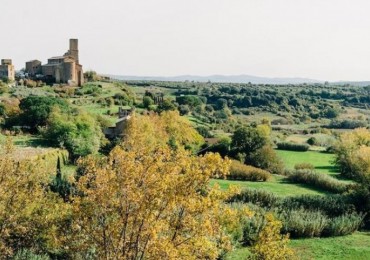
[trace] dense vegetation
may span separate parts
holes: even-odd
[[[17,259],[122,258],[216,259],[229,257],[227,252],[238,247],[247,247],[255,259],[292,259],[294,252],[287,246],[290,238],[334,237],[350,235],[359,230],[366,232],[370,227],[370,133],[367,128],[370,116],[367,110],[369,101],[369,87],[335,86],[326,84],[277,86],[271,85],[183,82],[108,81],[91,71],[85,75],[88,82],[80,88],[69,86],[49,86],[36,82],[24,82],[16,87],[0,84],[0,142],[8,141],[0,157],[0,222],[6,227],[0,230],[0,254]],[[104,129],[116,124],[118,107],[134,108],[135,112],[127,123],[120,138],[111,140],[104,136]],[[19,148],[33,146],[61,148],[53,156],[36,155]],[[223,189],[234,183],[241,184],[242,189]],[[5,136],[11,136],[16,148],[10,142]],[[59,154],[68,154],[69,160]]]

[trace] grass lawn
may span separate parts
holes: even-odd
[[[352,235],[340,237],[326,238],[318,238],[308,239],[292,240],[291,244],[292,246],[304,260],[309,259],[337,259],[335,260],[344,259],[354,259],[358,260],[363,259],[370,259],[370,232],[357,232]]]
[[[314,189],[310,187],[303,184],[295,184],[286,182],[284,178],[279,176],[275,176],[272,180],[268,182],[261,182],[241,181],[219,180],[211,180],[211,185],[218,183],[221,189],[227,189],[231,185],[239,186],[241,189],[245,188],[262,189],[267,191],[272,192],[280,196],[291,196],[307,194],[320,195],[324,195],[329,193],[321,190]]]
[[[278,155],[283,161],[287,169],[294,169],[294,165],[300,163],[309,163],[315,166],[315,169],[320,172],[332,175],[338,175],[338,170],[333,164],[334,158],[333,154],[317,152],[315,151],[300,152],[280,150],[276,150]]]
[[[330,260],[334,259],[337,260],[363,260],[370,259],[370,232],[357,232],[349,236],[326,238],[317,238],[305,239],[291,240],[290,246],[295,250],[299,258],[303,260],[314,259]],[[245,259],[250,253],[248,248],[241,248],[229,253],[226,258],[228,260],[234,260]]]

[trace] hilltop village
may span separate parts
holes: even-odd
[[[51,84],[55,83],[59,84],[61,83],[73,86],[82,86],[84,81],[83,68],[79,61],[79,56],[78,39],[69,39],[69,49],[63,56],[56,56],[49,58],[46,64],[42,64],[42,62],[36,59],[25,63],[25,69],[20,72],[21,73],[16,74],[14,66],[11,59],[2,59],[0,67],[0,79],[4,79],[6,81],[15,81],[17,76],[20,79],[40,80],[46,83]]]

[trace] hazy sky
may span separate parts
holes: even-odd
[[[64,54],[68,47],[68,38],[78,38],[80,42],[80,60],[85,69],[93,69],[101,73],[126,75],[169,76],[188,74],[199,75],[222,74],[244,74],[274,77],[306,77],[325,80],[370,80],[370,0],[102,0],[0,0],[0,22],[1,26],[0,47],[0,58],[13,58],[17,69],[22,68],[26,60],[37,59],[46,62],[48,57]]]

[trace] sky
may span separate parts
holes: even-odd
[[[119,75],[156,76],[199,75],[203,76],[216,74],[229,75],[238,75],[242,74],[271,77],[302,77],[329,81],[346,80],[370,80],[370,1],[366,0],[87,0],[0,0],[0,22],[1,26],[0,47],[0,58],[12,58],[17,70],[23,67],[27,60],[38,59],[45,63],[49,57],[61,55],[68,51],[68,38],[79,38],[80,60],[85,70],[93,69],[100,73]]]

